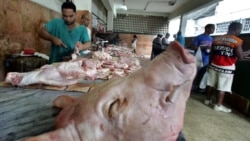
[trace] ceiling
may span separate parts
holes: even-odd
[[[179,11],[183,10],[184,12],[189,11],[193,11],[191,12],[193,13],[188,15],[189,18],[196,19],[201,17],[205,17],[214,14],[216,3],[222,0],[114,0],[114,3],[117,13],[129,14],[133,14],[163,16],[168,16]],[[123,7],[124,3],[127,7],[127,10],[124,10]]]
[[[129,12],[131,10],[134,11],[153,12],[164,13],[171,13],[171,12],[185,3],[189,1],[190,0],[115,0],[115,3],[117,10],[121,10],[122,12],[123,1],[127,6]]]

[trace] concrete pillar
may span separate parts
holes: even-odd
[[[188,19],[186,15],[181,15],[180,20],[179,30],[181,31],[183,36],[185,36],[186,29],[187,23],[187,21]]]
[[[110,32],[108,31],[112,32],[113,30],[113,20],[114,16],[113,11],[108,11],[107,22],[107,31]]]

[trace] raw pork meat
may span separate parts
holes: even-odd
[[[111,55],[103,51],[95,51],[94,53],[93,51],[92,57],[93,59],[104,60],[111,60],[112,58],[112,56],[109,56]]]
[[[113,60],[107,57],[102,57],[101,60],[95,59],[80,58],[75,60],[70,60],[72,61],[58,63],[50,65],[46,65],[36,70],[29,72],[23,73],[13,72],[9,72],[6,77],[5,81],[14,85],[19,86],[23,86],[37,83],[58,86],[63,86],[75,84],[84,79],[90,80],[101,79],[110,79],[114,77],[122,77],[130,74],[140,69],[141,67],[138,58],[121,58],[117,60]],[[107,54],[103,56],[109,56]]]
[[[112,79],[78,98],[63,96],[59,97],[54,101],[54,105],[58,107],[63,108],[56,120],[55,123],[56,130],[36,137],[30,138],[24,141],[176,141],[178,134],[183,127],[183,121],[186,102],[190,94],[190,91],[193,79],[196,73],[196,61],[194,57],[183,49],[180,44],[176,42],[172,42],[166,51],[159,55],[151,62],[138,71],[128,76]]]
[[[97,71],[96,68],[96,62],[90,59],[81,59],[79,60],[75,60],[67,62],[57,63],[50,65],[46,65],[38,69],[31,72],[22,73],[12,72],[8,73],[6,77],[5,81],[10,83],[13,85],[22,86],[39,83],[43,84],[59,86],[71,85],[76,83],[81,80],[86,78],[89,79],[95,79]]]

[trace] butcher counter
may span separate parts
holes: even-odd
[[[249,116],[250,116],[250,60],[245,60],[243,61],[238,61],[236,64],[236,69],[234,77],[234,79],[232,87],[233,94],[231,95],[227,95],[226,99],[228,103],[229,104],[241,112]]]
[[[55,118],[59,111],[60,110],[52,107],[52,101],[58,96],[67,93],[68,95],[79,96],[83,92],[66,92],[49,90],[35,89],[30,89],[11,87],[0,87],[0,141],[16,141],[28,136],[32,136],[49,131],[53,129],[53,122]]]

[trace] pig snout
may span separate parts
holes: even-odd
[[[193,80],[196,73],[196,60],[194,56],[189,53],[177,42],[171,42],[170,46],[167,49],[167,50],[158,56],[147,66],[143,69],[143,77],[145,81],[144,82],[150,87],[163,91],[168,91],[172,88],[183,84],[186,82],[194,81]]]
[[[194,55],[192,55],[187,51],[177,42],[173,42],[170,44],[170,48],[169,49],[173,50],[177,50],[181,55],[182,58],[184,62],[185,63],[187,64],[196,63],[196,59],[192,56]]]

